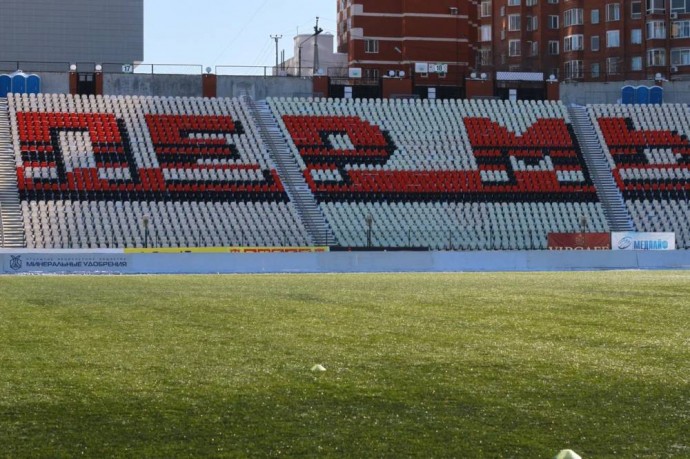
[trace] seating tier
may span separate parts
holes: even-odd
[[[490,249],[487,232],[517,234],[502,247],[515,249],[546,248],[547,232],[579,230],[580,216],[587,216],[591,230],[607,231],[607,224],[564,106],[558,103],[518,103],[494,101],[455,101],[295,99],[269,99],[269,104],[306,179],[341,244],[349,246],[366,245],[365,217],[370,214],[379,226],[377,245],[405,246],[409,243],[407,234],[416,228],[430,235],[420,237],[417,245],[439,248],[448,245],[448,232],[474,234],[467,246]],[[481,231],[469,231],[456,212],[470,204],[478,206],[477,218],[483,222]],[[430,224],[429,228],[420,228],[420,218]],[[532,205],[548,210],[534,212]],[[522,216],[516,209],[527,209]]]
[[[686,105],[676,104],[658,105],[594,105],[589,107],[589,113],[612,170],[614,178],[622,193],[637,231],[675,232],[678,248],[690,248],[690,236],[688,208],[688,198],[690,194],[690,119],[690,110]]]
[[[117,247],[143,244],[142,222],[147,216],[161,246],[232,245],[309,245],[310,239],[288,196],[246,107],[239,100],[225,99],[135,97],[87,97],[60,95],[13,95],[9,100],[18,185],[23,203],[25,226],[29,247]],[[60,231],[56,232],[51,223],[58,223]]]

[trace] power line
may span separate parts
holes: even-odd
[[[225,53],[242,35],[247,27],[253,22],[257,15],[261,12],[268,2],[268,0],[264,0],[264,1],[254,12],[250,17],[244,24],[237,33],[227,44],[220,53],[214,60],[216,63]]]

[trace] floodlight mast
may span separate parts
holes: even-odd
[[[298,76],[301,77],[302,75],[302,61],[301,50],[303,45],[310,39],[314,38],[314,61],[313,72],[315,75],[318,64],[318,35],[322,33],[323,29],[318,26],[319,18],[320,17],[316,17],[316,24],[314,27],[314,33],[299,43],[298,48]]]

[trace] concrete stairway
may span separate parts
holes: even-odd
[[[587,165],[591,177],[596,187],[598,196],[603,208],[611,231],[630,231],[634,229],[632,221],[620,191],[614,180],[609,164],[591,120],[585,107],[573,104],[568,107],[568,111],[573,128]]]
[[[260,130],[261,138],[267,146],[289,197],[295,206],[302,221],[312,239],[313,244],[319,246],[336,245],[337,241],[332,230],[326,220],[307,184],[302,171],[289,148],[287,143],[278,126],[271,110],[266,101],[256,102],[249,97],[244,96],[243,100],[248,106]]]
[[[0,98],[0,247],[7,248],[20,248],[25,246],[25,240],[21,208],[17,184],[14,151],[12,146],[8,102],[6,98]]]

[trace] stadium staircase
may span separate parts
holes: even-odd
[[[10,127],[8,102],[6,98],[0,98],[0,247],[7,248],[20,248],[25,246],[25,240],[22,222],[22,214],[17,184],[14,152],[11,142],[12,137]]]
[[[326,220],[307,184],[303,174],[278,126],[271,110],[266,101],[255,102],[251,97],[243,96],[243,100],[250,108],[252,114],[259,127],[261,137],[269,149],[277,170],[283,182],[286,192],[295,206],[301,219],[310,235],[314,244],[318,246],[336,245],[337,241],[332,230]]]
[[[620,191],[614,180],[610,167],[589,116],[585,107],[573,104],[569,106],[568,110],[572,124],[592,179],[597,190],[598,197],[602,205],[611,231],[634,231],[633,223]]]

